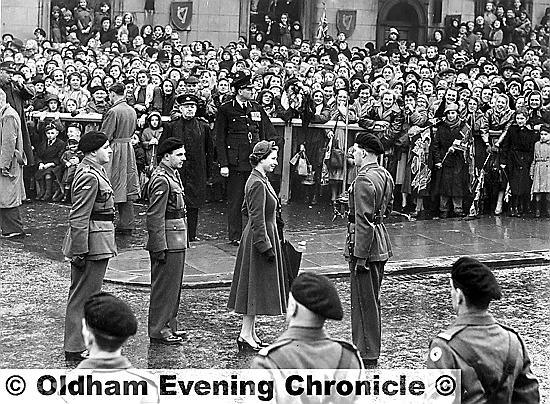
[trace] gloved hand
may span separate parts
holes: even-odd
[[[86,263],[85,256],[83,255],[78,255],[80,256],[76,256],[72,257],[71,262],[71,264],[75,267],[80,269],[84,268]]]
[[[162,264],[166,263],[166,250],[160,250],[162,251],[152,252],[150,254],[152,259]]]
[[[262,256],[270,263],[274,262],[275,260],[275,254],[273,248],[270,248],[262,253]]]

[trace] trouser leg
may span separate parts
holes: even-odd
[[[13,207],[11,208],[4,208],[0,209],[0,227],[3,235],[14,233],[23,233],[23,227],[19,207]]]
[[[198,216],[199,209],[197,208],[193,208],[187,207],[187,214],[186,212],[188,231],[188,235],[190,240],[194,240],[195,239],[197,234]]]
[[[135,225],[134,206],[133,201],[128,201],[126,202],[122,202],[116,204],[119,214],[119,219],[117,228],[121,230],[135,230]]]
[[[108,263],[108,259],[94,261],[88,259],[82,269],[71,265],[71,282],[67,305],[65,321],[64,349],[68,352],[80,352],[86,349],[81,333],[84,304],[90,296],[101,291],[102,284]]]
[[[440,195],[440,211],[443,212],[449,212],[450,208],[450,197],[449,197],[445,195]]]
[[[383,276],[385,262],[368,262],[369,271],[359,272],[354,271],[355,262],[350,263],[351,278],[351,306],[352,338],[353,342],[357,347],[363,359],[378,359],[381,347],[381,312],[379,294]]]
[[[166,252],[166,263],[161,263],[156,260],[151,260],[151,287],[148,326],[148,330],[150,338],[160,338],[169,336],[173,331],[177,331],[177,314],[179,306],[185,258],[185,251],[179,252]]]
[[[457,213],[462,213],[463,209],[463,199],[464,198],[460,197],[453,196],[452,199],[454,212]]]
[[[244,188],[249,175],[248,172],[235,171],[230,169],[230,172],[227,183],[228,211],[228,236],[229,240],[240,240],[242,233],[242,215],[241,210],[244,199]]]

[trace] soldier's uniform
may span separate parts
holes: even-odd
[[[371,163],[360,168],[355,179],[349,189],[349,201],[348,232],[345,250],[345,255],[349,262],[351,286],[351,303],[352,339],[364,360],[377,360],[380,354],[381,342],[381,314],[379,296],[386,261],[392,256],[391,243],[383,221],[384,215],[392,212],[394,182],[389,172],[377,163]],[[358,260],[363,262],[368,271],[355,271]]]
[[[185,253],[188,245],[187,234],[187,225],[184,198],[184,191],[178,171],[169,167],[162,161],[151,176],[149,188],[149,204],[146,221],[148,233],[148,240],[146,248],[150,253],[151,259],[151,289],[148,326],[149,336],[154,339],[159,339],[168,337],[177,331],[177,313],[179,305],[185,258]],[[165,263],[155,259],[154,253],[165,251]]]
[[[248,101],[241,105],[235,98],[219,106],[214,127],[218,162],[221,167],[229,167],[229,175],[227,183],[228,211],[228,236],[230,240],[240,240],[242,233],[242,220],[241,209],[244,197],[244,187],[252,168],[249,161],[249,156],[252,152],[254,146],[261,140],[275,140],[277,134],[269,118],[262,107],[257,102]]]
[[[72,207],[69,214],[69,227],[63,245],[63,253],[67,258],[84,257],[85,261],[82,266],[77,266],[72,260],[71,267],[71,282],[66,312],[64,346],[66,352],[81,352],[86,349],[81,333],[84,302],[92,295],[100,291],[109,259],[117,254],[113,221],[115,213],[113,191],[106,173],[102,166],[86,156],[76,169],[74,180],[71,189]]]
[[[251,364],[251,368],[270,369],[362,369],[361,359],[355,347],[347,342],[330,338],[323,328],[316,328],[291,326],[281,335],[275,343],[259,351],[258,355]]]
[[[453,325],[444,332],[440,333],[431,343],[427,366],[433,369],[461,369],[462,403],[538,403],[540,400],[537,380],[530,370],[530,360],[523,342],[519,335],[512,329],[499,324],[491,315],[485,312],[478,314],[467,314],[459,315]]]

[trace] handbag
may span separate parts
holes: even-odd
[[[329,149],[328,154],[329,156],[327,164],[331,169],[338,169],[343,168],[344,164],[344,151],[340,147],[338,140],[336,137],[336,130],[338,123],[338,117],[337,117],[333,131],[333,136],[331,141],[329,144]]]

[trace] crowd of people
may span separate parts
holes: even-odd
[[[96,121],[83,124],[55,118],[57,112],[67,112],[75,116],[95,113],[104,114],[110,109],[109,88],[116,82],[124,83],[127,101],[137,114],[138,124],[132,141],[142,187],[157,164],[156,147],[170,120],[179,119],[181,95],[194,94],[198,99],[196,116],[210,128],[195,160],[206,161],[201,178],[204,188],[223,184],[217,161],[215,120],[220,106],[233,98],[232,80],[240,71],[252,75],[253,97],[271,118],[301,118],[304,126],[294,129],[293,154],[292,199],[302,195],[313,206],[324,193],[335,203],[356,175],[350,148],[358,128],[379,134],[385,148],[384,162],[396,184],[396,208],[418,217],[478,216],[483,213],[544,216],[550,214],[550,61],[549,57],[550,9],[538,25],[532,24],[519,0],[510,7],[488,1],[485,13],[468,22],[452,21],[446,29],[433,32],[433,39],[424,45],[400,40],[398,29],[391,28],[386,42],[378,49],[371,43],[350,48],[344,34],[312,41],[304,40],[297,24],[290,41],[274,40],[258,34],[218,47],[205,40],[184,44],[170,26],[135,26],[131,14],[114,15],[107,2],[90,4],[85,0],[57,3],[53,8],[49,35],[39,27],[25,44],[7,32],[1,40],[0,86],[14,102],[23,122],[23,140],[26,155],[25,184],[27,196],[42,200],[67,201],[75,166],[82,158],[75,147],[82,132],[100,127]],[[355,126],[353,131],[336,124],[332,129],[309,128],[308,124],[330,122]],[[284,12],[276,23],[289,24]],[[206,199],[219,199],[219,195],[206,195]]]

